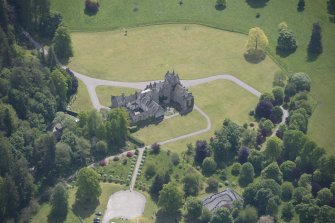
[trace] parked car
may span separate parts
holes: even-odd
[[[102,216],[102,212],[96,212],[96,216]]]

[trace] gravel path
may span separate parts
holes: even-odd
[[[130,184],[130,191],[133,191],[137,177],[140,166],[142,159],[143,154],[145,149],[145,147],[141,147],[143,148],[138,148],[139,153],[137,157],[137,161],[133,172],[132,178]]]

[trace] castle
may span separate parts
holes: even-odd
[[[194,102],[194,97],[181,83],[178,75],[173,72],[171,73],[168,71],[165,75],[165,79],[162,83],[162,81],[151,83],[141,92],[136,92],[132,95],[126,96],[123,94],[120,96],[112,96],[111,99],[112,104],[112,108],[125,107],[127,110],[132,123],[136,123],[150,119],[160,120],[164,118],[165,111],[163,107],[170,105],[174,107],[181,114],[185,114],[193,110]]]

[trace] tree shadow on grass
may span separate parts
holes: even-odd
[[[66,219],[67,213],[69,212],[66,212],[66,213],[62,215],[58,215],[51,213],[48,215],[48,223],[61,223],[65,221]]]
[[[292,54],[296,51],[296,49],[290,50],[282,50],[277,47],[276,50],[276,54],[283,58],[285,58]]]
[[[215,9],[219,11],[223,11],[226,7],[225,5],[215,5]]]
[[[245,53],[244,56],[245,60],[250,63],[254,64],[258,64],[259,63],[265,59],[266,55],[265,53],[262,55],[256,55]]]
[[[98,199],[94,199],[96,200],[86,201],[77,201],[73,204],[72,208],[75,213],[82,218],[86,218],[92,215],[95,211],[97,207],[100,203]]]
[[[99,10],[90,10],[86,8],[84,10],[85,15],[91,16],[95,16]]]
[[[317,60],[321,53],[312,53],[308,52],[306,61],[308,62],[312,62],[316,60]]]
[[[250,7],[255,8],[264,8],[267,4],[268,0],[246,0],[246,1]]]
[[[157,213],[156,216],[156,221],[154,222],[161,223],[172,223],[176,222],[176,223],[180,221],[182,215],[180,211],[179,211],[176,213],[169,213],[165,212],[160,209]]]
[[[333,15],[335,15],[335,1],[333,0],[328,0],[327,4],[327,8],[328,14]]]

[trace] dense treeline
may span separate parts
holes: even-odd
[[[239,125],[228,119],[224,120],[222,127],[218,129],[208,143],[204,140],[197,141],[195,145],[188,145],[188,149],[183,156],[184,160],[202,172],[203,176],[195,172],[186,172],[182,181],[183,187],[177,187],[172,179],[161,174],[156,176],[151,187],[151,193],[159,198],[158,204],[164,212],[178,213],[182,206],[180,202],[184,203],[183,212],[186,222],[201,222],[205,223],[224,222],[246,223],[267,222],[289,222],[294,219],[302,223],[329,223],[334,222],[335,216],[335,157],[329,155],[306,135],[308,119],[313,113],[308,94],[311,88],[311,80],[307,74],[301,73],[286,75],[282,73],[276,73],[273,83],[273,92],[262,94],[254,112],[249,113],[255,116],[258,126],[254,123]],[[236,201],[231,208],[220,208],[212,212],[205,208],[197,197],[202,186],[206,178],[206,192],[217,192],[219,188],[225,186],[234,188],[238,185],[242,191],[243,201]],[[289,110],[289,117],[282,124],[283,108]],[[173,201],[166,198],[166,192],[175,197]],[[230,182],[233,176],[237,178],[237,182]],[[275,125],[279,125],[278,129],[274,132]],[[150,169],[148,165],[146,171],[147,175]],[[183,197],[186,201],[181,200]]]
[[[71,96],[77,92],[78,83],[73,74],[57,67],[53,47],[50,47],[49,54],[26,49],[31,44],[23,34],[23,30],[27,30],[38,39],[44,39],[50,43],[53,39],[55,45],[64,43],[53,37],[58,29],[60,34],[64,28],[61,24],[61,16],[57,13],[50,13],[50,0],[0,0],[0,143],[0,222],[6,222],[10,220],[29,222],[30,216],[37,210],[38,202],[52,200],[52,202],[63,202],[67,195],[66,189],[60,183],[53,194],[52,188],[61,179],[65,179],[80,168],[95,160],[117,151],[124,145],[128,135],[128,117],[124,110],[120,109],[100,112],[94,111],[80,114],[77,118],[64,113]],[[66,41],[70,42],[69,35]]]

